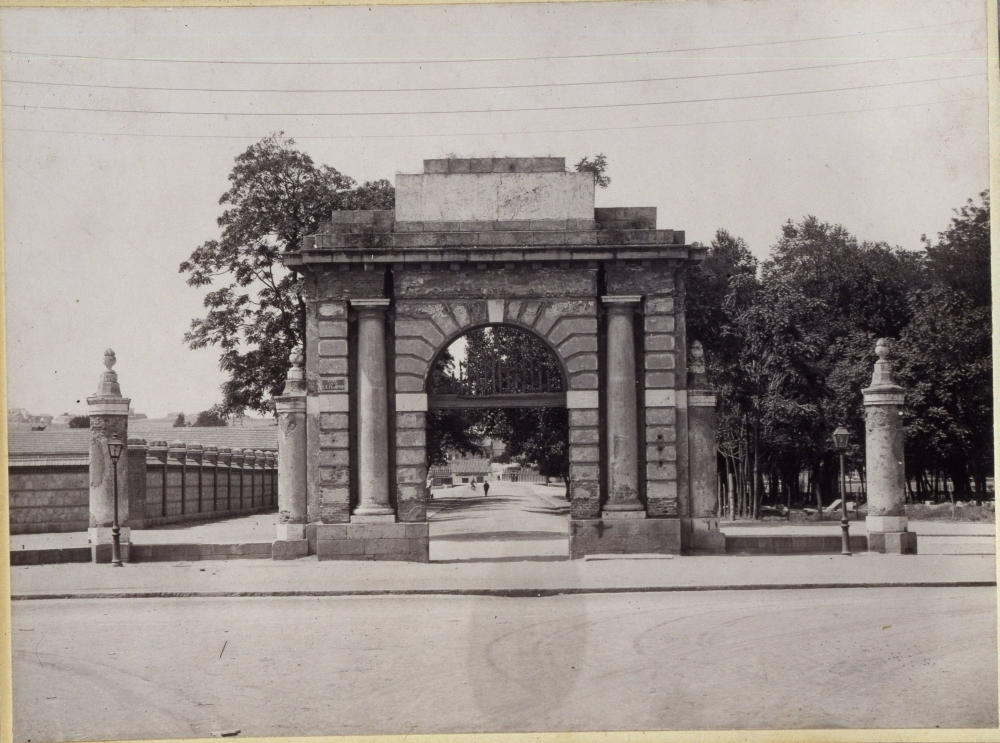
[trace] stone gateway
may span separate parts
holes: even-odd
[[[566,171],[564,158],[427,159],[422,174],[396,176],[396,211],[337,211],[323,231],[306,239],[301,251],[283,254],[284,264],[305,278],[307,315],[304,370],[296,353],[285,393],[275,400],[281,428],[279,460],[279,539],[274,556],[294,557],[315,552],[322,559],[428,560],[426,421],[429,370],[440,351],[469,329],[509,324],[535,335],[552,350],[564,373],[569,425],[570,557],[596,553],[674,553],[724,550],[724,539],[718,531],[714,393],[706,388],[700,346],[687,344],[684,315],[685,271],[703,258],[707,249],[686,245],[684,231],[657,228],[656,208],[594,208],[594,175]]]

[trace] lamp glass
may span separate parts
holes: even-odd
[[[835,448],[839,452],[847,451],[850,435],[849,431],[845,427],[841,426],[834,431],[833,436],[832,436]]]
[[[115,436],[108,441],[108,446],[109,454],[112,460],[117,461],[121,455],[124,445],[122,441]]]

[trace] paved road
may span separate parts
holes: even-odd
[[[562,496],[565,488],[526,483],[493,482],[488,496],[484,496],[481,483],[474,492],[468,485],[449,488],[433,488],[433,497],[428,509],[430,525],[430,558],[432,562],[460,562],[519,560],[551,561],[568,559],[568,525],[569,503]]]
[[[997,725],[996,599],[993,588],[897,588],[559,596],[545,598],[440,597],[76,600],[15,602],[13,614],[14,723],[17,742],[206,736],[217,730],[240,729],[245,736],[486,731],[812,727],[968,727]]]

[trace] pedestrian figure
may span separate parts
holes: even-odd
[[[490,487],[488,482],[484,482],[484,488],[483,486],[484,493],[484,497],[488,497],[489,487]]]
[[[473,480],[471,482],[471,487],[472,491],[476,492],[476,482],[477,481]]]

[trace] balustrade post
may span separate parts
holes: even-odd
[[[217,476],[220,471],[225,471],[225,511],[232,511],[231,496],[231,477],[232,455],[232,449],[228,447],[222,447],[219,451]]]

